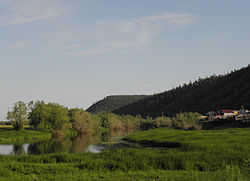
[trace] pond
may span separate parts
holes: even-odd
[[[76,153],[87,152],[98,153],[106,149],[111,149],[123,147],[127,147],[127,144],[121,140],[121,138],[129,133],[119,132],[121,133],[116,133],[111,135],[108,133],[104,133],[100,135],[90,135],[86,134],[77,136],[78,137],[71,138],[59,137],[44,141],[37,142],[33,143],[19,144],[0,144],[0,154],[5,155],[27,155],[34,154],[38,155],[38,154],[61,153]]]

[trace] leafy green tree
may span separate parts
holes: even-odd
[[[172,120],[168,117],[167,117],[161,116],[163,117],[158,117],[154,119],[153,123],[155,128],[166,127],[167,127],[171,128],[172,126]]]
[[[69,121],[68,112],[68,108],[67,108],[55,103],[48,103],[47,106],[47,111],[48,115],[46,115],[46,121],[51,124],[51,126],[52,130],[56,131],[60,131],[64,129],[66,125]]]
[[[12,111],[8,111],[7,115],[7,119],[10,121],[13,126],[15,130],[22,130],[24,126],[25,122],[26,120],[27,122],[28,114],[28,109],[25,103],[21,101],[20,101],[16,103],[15,102],[13,109],[12,107]]]
[[[47,107],[44,101],[38,101],[33,104],[31,101],[29,104],[30,110],[31,110],[29,114],[30,125],[34,127],[35,129],[40,130],[46,131],[50,129],[51,127],[50,123],[46,121],[47,111]]]
[[[103,128],[107,128],[111,130],[118,130],[122,128],[123,126],[123,121],[122,121],[120,116],[114,114],[109,112],[109,113],[102,114],[101,116],[101,120],[100,124]]]
[[[31,110],[29,114],[30,123],[35,129],[45,131],[49,131],[53,132],[62,131],[69,122],[68,112],[68,108],[67,108],[55,103],[50,103],[46,104],[42,101],[37,101],[34,105],[30,106]]]
[[[91,114],[87,112],[86,112],[82,109],[75,108],[70,110],[69,111],[70,121],[71,121],[73,128],[74,129],[79,133],[77,134],[81,134],[90,132],[91,127],[90,122],[92,121],[91,118]]]
[[[173,122],[173,126],[176,128],[183,129],[191,129],[194,125],[198,125],[200,120],[201,114],[197,113],[189,112],[185,113],[182,113],[176,114],[176,116],[172,118]]]

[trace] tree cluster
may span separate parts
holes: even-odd
[[[143,95],[114,95],[112,96],[108,96],[101,100],[95,103],[86,110],[87,111],[91,113],[98,113],[111,112],[115,110],[120,108],[138,101],[147,97],[149,96]]]
[[[210,77],[203,79],[200,78],[197,80],[162,93],[153,95],[151,96],[113,111],[114,113],[119,114],[141,115],[142,117],[146,118],[147,116],[158,117],[162,115],[167,116],[173,116],[178,113],[183,112],[198,112],[202,114],[206,114],[210,111],[215,111],[223,109],[240,109],[242,105],[246,109],[250,109],[250,66],[238,70],[224,75],[217,76],[213,75]]]
[[[163,127],[170,127],[181,129],[190,129],[194,125],[198,124],[201,115],[197,113],[181,113],[172,118],[163,116],[155,118],[149,117],[145,118],[145,119],[140,116],[121,115],[117,115],[113,113],[108,112],[106,113],[94,114],[84,111],[83,109],[75,108],[70,109],[56,103],[47,103],[47,104],[43,101],[38,101],[34,103],[33,101],[28,104],[26,104],[21,101],[15,103],[12,111],[8,112],[7,117],[16,130],[22,130],[24,126],[24,123],[28,121],[29,125],[33,127],[36,130],[50,132],[56,135],[59,134],[63,134],[65,130],[71,130],[75,131],[79,134],[108,132],[112,132],[133,130],[137,129],[144,130]]]

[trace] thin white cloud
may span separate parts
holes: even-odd
[[[86,50],[80,51],[72,51],[64,52],[63,55],[72,56],[78,56],[91,55],[102,54],[106,53],[111,52],[114,50],[115,50],[115,49],[111,47],[110,48],[106,47],[108,48],[102,47],[104,48],[94,48]]]
[[[22,42],[17,42],[15,43],[9,44],[9,46],[7,47],[14,49],[27,47],[28,45],[26,43]]]
[[[167,13],[163,13],[165,14],[154,16],[149,16],[127,20],[98,22],[98,28],[99,32],[95,32],[99,35],[94,41],[96,41],[96,47],[79,50],[79,46],[78,49],[74,51],[74,50],[63,52],[64,55],[77,56],[92,55],[108,53],[114,51],[121,49],[129,48],[133,48],[139,46],[149,43],[159,32],[166,28],[170,26],[186,26],[194,22],[194,16],[189,14]]]
[[[152,28],[157,28],[172,24],[175,25],[188,25],[194,21],[194,16],[187,14],[168,13],[164,13],[164,14],[156,16],[148,16],[131,20],[126,20],[118,22],[113,22],[118,26],[120,31],[123,32],[134,32],[138,30],[138,28],[145,28],[149,29],[149,25],[151,28],[153,24],[154,27]]]
[[[57,0],[1,0],[0,3],[0,9],[1,7],[0,16],[0,26],[8,26],[33,22],[46,19],[54,18],[62,14],[65,10],[65,6]]]
[[[217,38],[208,37],[210,38],[200,38],[198,41],[202,43],[217,43],[221,40]]]
[[[84,34],[80,31],[76,31],[75,29],[66,27],[67,28],[55,30],[53,32],[47,33],[43,33],[38,35],[39,38],[46,39],[52,44],[60,43],[58,44],[63,45],[66,43],[67,43],[71,44],[66,46],[71,46],[73,41],[80,41],[82,38]],[[82,36],[80,35],[83,34]],[[62,46],[61,48],[63,48]]]
[[[82,46],[78,44],[71,44],[73,45],[68,45],[61,48],[58,49],[60,50],[68,50],[78,48]]]

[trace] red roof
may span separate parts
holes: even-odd
[[[234,113],[233,110],[227,110],[225,109],[220,112],[224,113]]]

